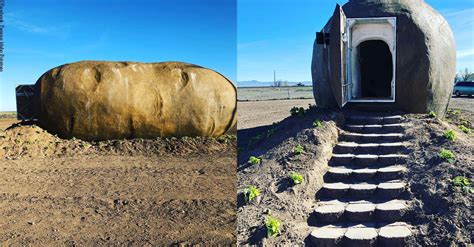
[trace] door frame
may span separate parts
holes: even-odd
[[[346,62],[347,65],[345,73],[346,80],[348,87],[347,91],[348,97],[347,102],[395,102],[396,96],[396,67],[397,27],[397,17],[375,17],[373,18],[346,18],[346,28],[345,33],[347,36],[343,38],[347,39]],[[353,58],[353,44],[352,29],[355,25],[360,24],[386,24],[390,24],[393,40],[392,39],[393,44],[390,50],[392,54],[393,71],[393,75],[391,83],[391,98],[369,99],[361,99],[353,98],[352,94],[354,82],[352,72],[354,66],[352,56]],[[355,48],[364,41],[371,40],[381,40],[387,43],[390,49],[389,43],[381,37],[375,34],[364,40],[357,43]]]

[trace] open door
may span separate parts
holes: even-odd
[[[345,36],[346,28],[346,18],[344,13],[342,9],[338,3],[332,17],[330,35],[329,54],[330,70],[330,74],[331,86],[335,96],[337,102],[339,107],[343,107],[347,103],[348,99],[349,87],[347,83],[346,76],[346,55],[347,41]]]

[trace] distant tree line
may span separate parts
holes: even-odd
[[[465,68],[463,72],[463,70],[459,71],[456,75],[455,82],[464,81],[474,81],[474,73],[468,70],[470,69],[466,68]]]

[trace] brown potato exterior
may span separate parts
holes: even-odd
[[[74,137],[86,140],[100,140],[130,138],[143,138],[197,136],[217,137],[223,134],[236,124],[236,88],[229,80],[215,71],[194,65],[177,62],[151,63],[121,62],[83,61],[75,63],[66,64],[50,70],[41,76],[36,83],[39,97],[39,122],[41,126],[51,132],[67,138]]]

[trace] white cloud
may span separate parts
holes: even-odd
[[[33,24],[33,22],[28,20],[27,15],[20,13],[8,12],[4,14],[5,26],[8,28],[13,28],[25,32],[35,34],[47,35],[56,37],[60,38],[64,38],[68,37],[73,27],[73,23],[62,23],[58,25],[51,25],[47,26],[45,25]]]

